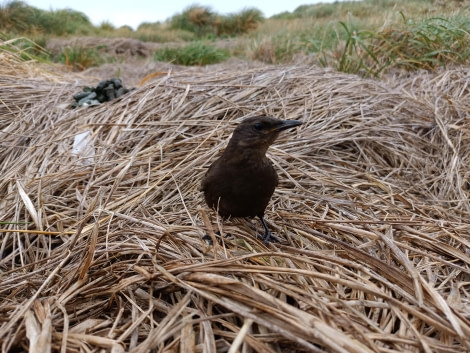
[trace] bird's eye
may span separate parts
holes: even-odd
[[[255,123],[254,126],[255,129],[259,131],[263,129],[263,125],[260,123]]]

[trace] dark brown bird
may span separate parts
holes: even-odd
[[[281,131],[301,125],[301,122],[293,120],[280,120],[272,117],[261,116],[248,118],[241,122],[234,131],[232,137],[221,157],[210,166],[202,181],[201,189],[204,194],[205,200],[209,207],[214,208],[223,218],[234,217],[259,217],[265,230],[264,241],[266,245],[272,236],[264,219],[264,213],[270,199],[278,183],[278,176],[272,164],[265,155],[268,148],[276,139]]]

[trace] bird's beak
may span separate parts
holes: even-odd
[[[279,125],[275,126],[273,130],[275,132],[277,132],[288,129],[298,126],[302,124],[302,122],[295,120],[282,120]]]

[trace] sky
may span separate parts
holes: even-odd
[[[109,22],[118,27],[125,25],[129,25],[135,29],[143,22],[152,22],[163,21],[182,11],[189,6],[196,4],[209,7],[218,14],[226,14],[239,12],[245,8],[253,7],[262,11],[265,17],[269,17],[273,15],[286,11],[291,12],[301,5],[319,3],[330,3],[336,0],[240,0],[236,1],[224,0],[159,0],[116,0],[112,1],[88,0],[25,0],[28,5],[45,10],[55,10],[67,8],[82,12],[86,15],[94,25],[98,25],[105,21]]]

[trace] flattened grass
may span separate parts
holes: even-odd
[[[262,67],[241,72],[229,66],[214,70],[192,68],[168,72],[118,100],[90,109],[63,109],[77,89],[76,77],[51,75],[6,53],[0,53],[0,88],[3,93],[0,108],[1,147],[0,152],[0,221],[7,222],[0,231],[0,338],[3,350],[26,351],[28,347],[75,352],[102,350],[142,352],[198,351],[319,352],[454,352],[470,350],[469,274],[470,218],[468,100],[468,76],[466,68],[414,75],[406,79],[381,82],[307,65]],[[261,114],[302,120],[302,127],[286,134],[268,151],[281,180],[265,215],[282,243],[265,246],[255,235],[263,227],[254,220],[221,220],[204,205],[198,185],[207,168],[219,154],[236,124],[244,117]],[[74,136],[88,130],[94,156],[72,153]],[[222,236],[211,247],[202,237],[220,230]]]

